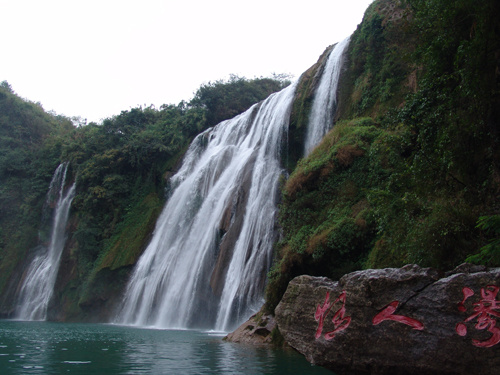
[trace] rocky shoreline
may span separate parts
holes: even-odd
[[[410,265],[401,268],[373,269],[354,272],[343,276],[338,282],[326,278],[303,275],[293,279],[275,312],[275,317],[257,314],[227,337],[228,341],[263,344],[270,343],[275,324],[288,344],[306,357],[309,362],[328,368],[339,375],[350,374],[472,374],[497,374],[500,364],[500,304],[498,293],[500,284],[500,268],[489,270],[485,267],[464,264],[443,275],[433,269]]]

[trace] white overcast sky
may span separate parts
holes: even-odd
[[[364,11],[373,0],[255,0],[251,1],[225,0],[143,0],[139,1],[119,0],[63,0],[0,0],[0,81],[7,80],[19,96],[42,104],[45,109],[69,116],[79,116],[98,122],[102,119],[140,105],[176,104],[182,100],[189,100],[202,83],[227,78],[231,73],[250,78],[278,73],[291,73],[297,78],[316,61],[326,47],[349,36],[361,21]]]

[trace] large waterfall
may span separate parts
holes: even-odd
[[[272,247],[276,237],[275,223],[277,208],[279,178],[283,171],[280,166],[280,149],[286,137],[290,112],[295,90],[295,83],[234,118],[223,122],[199,135],[191,144],[180,170],[171,180],[172,193],[157,222],[152,240],[139,260],[128,284],[122,308],[115,322],[124,324],[176,328],[214,328],[220,330],[230,329],[262,305],[265,280],[272,258]]]
[[[229,331],[261,307],[266,278],[272,259],[273,245],[277,238],[276,222],[279,178],[284,172],[280,166],[280,151],[285,143],[296,84],[293,84],[231,120],[225,121],[199,135],[192,143],[184,159],[181,169],[170,181],[170,196],[158,220],[150,243],[140,258],[128,283],[124,299],[115,319],[120,324],[169,328],[209,328]],[[331,125],[334,108],[342,55],[348,40],[336,45],[329,58],[314,101],[310,124],[313,129],[307,139],[310,149],[315,146]]]
[[[309,119],[309,124],[305,144],[305,154],[309,155],[313,148],[317,145],[332,126],[337,104],[337,91],[340,74],[342,69],[344,52],[348,45],[350,38],[346,38],[335,46],[331,52],[326,64],[318,87],[316,91]]]
[[[25,275],[23,284],[18,295],[18,307],[16,313],[16,318],[23,320],[46,320],[47,314],[47,308],[52,295],[59,267],[60,260],[66,239],[66,227],[69,211],[75,192],[75,184],[65,191],[65,185],[68,163],[62,163],[56,170],[50,185],[46,200],[46,207],[55,205],[53,214],[50,237],[48,246],[39,246],[35,255]]]

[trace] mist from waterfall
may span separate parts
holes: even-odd
[[[309,122],[305,144],[305,156],[308,156],[314,148],[321,140],[331,127],[332,127],[337,105],[337,94],[338,84],[344,60],[344,53],[349,43],[350,38],[346,38],[335,46],[332,50],[327,61],[317,89],[315,94],[311,111],[309,118]]]
[[[62,163],[56,170],[52,179],[47,196],[45,205],[48,207],[55,205],[53,213],[49,242],[47,246],[41,245],[37,247],[35,256],[25,274],[23,283],[18,294],[16,311],[15,315],[17,319],[24,320],[46,320],[47,316],[47,308],[52,296],[57,275],[59,268],[60,260],[66,239],[66,226],[69,214],[70,206],[75,194],[75,184],[65,190],[65,186],[68,163]]]
[[[170,328],[208,328],[220,330],[230,330],[262,306],[265,281],[272,261],[273,245],[277,237],[276,220],[280,177],[284,172],[280,165],[280,150],[286,139],[289,120],[296,84],[293,84],[234,118],[223,122],[197,136],[190,146],[180,170],[170,181],[172,192],[156,224],[152,240],[138,261],[128,284],[123,303],[115,319],[115,323]]]

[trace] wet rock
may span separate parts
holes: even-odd
[[[497,294],[500,286],[500,269],[487,270],[470,265],[462,265],[446,278],[440,278],[436,270],[411,265],[398,269],[363,270],[346,275],[336,283],[326,278],[303,276],[292,279],[282,300],[275,311],[278,326],[287,343],[304,355],[312,363],[324,366],[340,375],[349,374],[496,374],[500,365],[500,298]]]
[[[463,263],[457,267],[453,270],[445,273],[446,278],[447,277],[455,274],[462,273],[467,273],[465,274],[483,272],[487,271],[487,267],[483,265],[476,265],[467,263]]]
[[[220,296],[223,290],[228,268],[232,258],[234,249],[243,225],[249,193],[251,187],[252,175],[252,171],[255,161],[255,154],[245,167],[242,180],[239,188],[235,190],[232,198],[227,206],[219,225],[220,232],[224,234],[220,243],[217,259],[212,273],[210,279],[210,286],[214,294]]]
[[[233,332],[227,335],[224,339],[226,341],[238,343],[257,344],[270,344],[272,341],[272,337],[271,333],[276,326],[275,318],[269,314],[258,313],[253,315],[248,321],[244,323]]]

